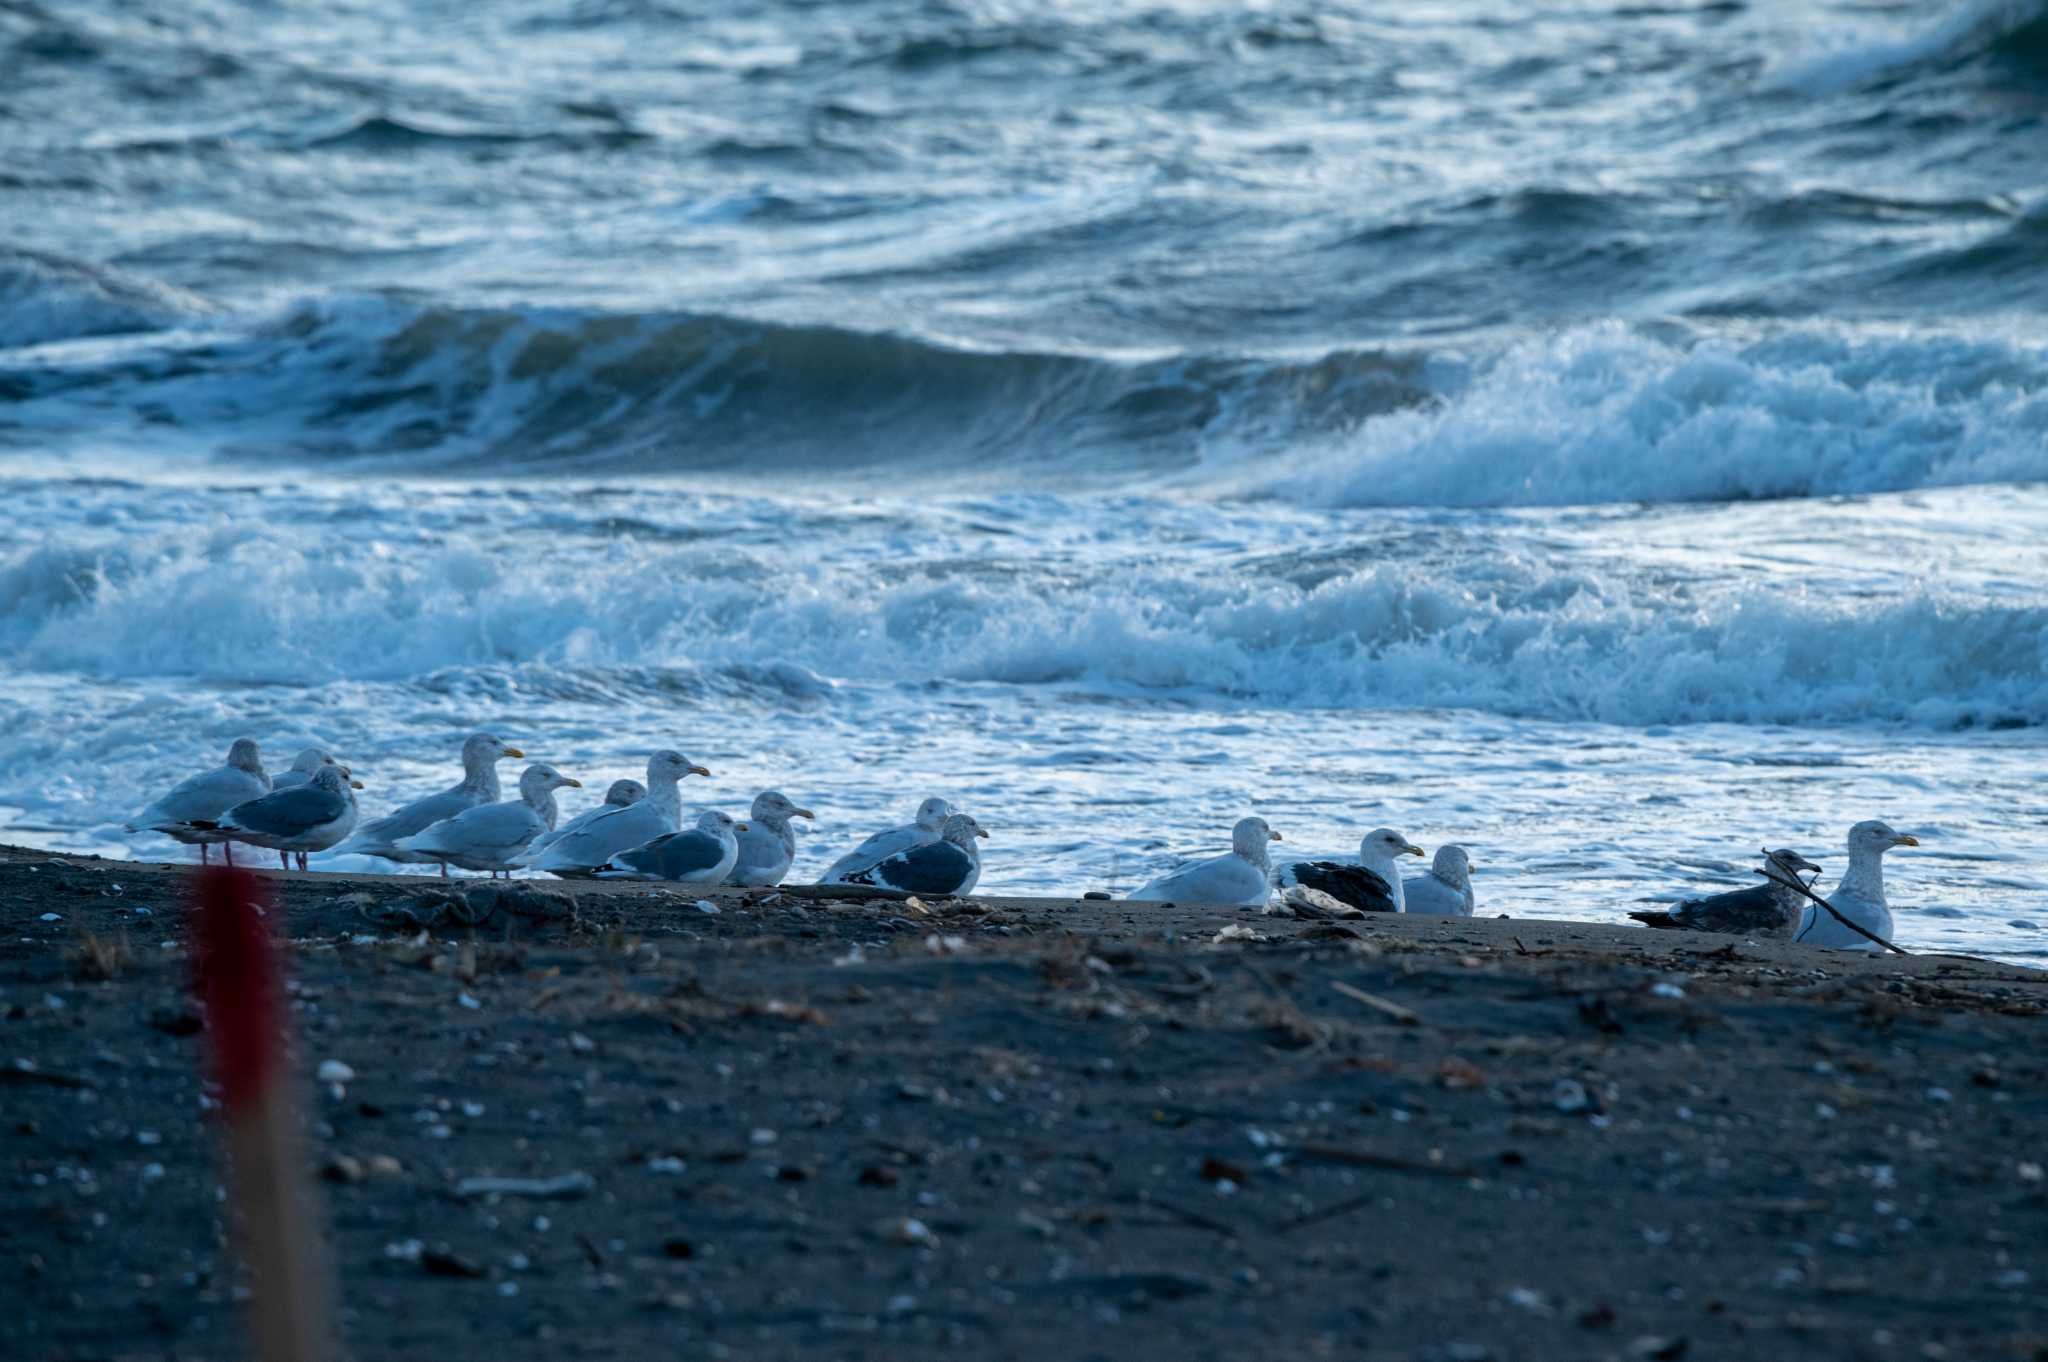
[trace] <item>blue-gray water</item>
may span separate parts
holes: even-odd
[[[596,787],[671,744],[720,769],[719,800],[777,783],[824,814],[812,858],[942,792],[991,823],[990,891],[1128,887],[1253,809],[1314,850],[1348,850],[1373,825],[1472,847],[1484,905],[1591,918],[1724,879],[1765,839],[1839,867],[1847,825],[1881,815],[1924,841],[1890,861],[1906,944],[2048,954],[2048,742],[2048,6],[2037,3],[1318,6],[901,3],[0,3],[0,468],[14,513],[0,524],[0,811],[10,838],[151,855],[178,849],[118,829],[147,794],[249,732],[280,761],[315,739],[358,766],[371,810],[442,781],[462,731],[488,724]]]

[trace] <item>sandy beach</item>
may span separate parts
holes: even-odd
[[[1240,1358],[1259,1352],[1368,1359],[2048,1357],[2042,1024],[2048,978],[1971,958],[1846,956],[1676,933],[1494,918],[1313,923],[1192,907],[1002,898],[917,904],[778,891],[700,899],[644,885],[498,886],[417,878],[266,874],[287,932],[301,1080],[353,1355],[484,1359],[677,1354],[737,1358]],[[0,849],[0,1005],[8,1035],[1,1271],[16,1293],[13,1355],[34,1359],[222,1357],[243,1347],[188,977],[181,868]]]

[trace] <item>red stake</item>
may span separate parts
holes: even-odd
[[[248,871],[217,865],[197,874],[196,984],[204,1004],[214,1072],[222,1092],[226,1149],[252,1285],[250,1321],[258,1362],[327,1362],[336,1355],[327,1291],[328,1267],[310,1201],[298,1119],[284,1065],[286,1043],[281,974],[277,953],[261,912],[259,882]]]

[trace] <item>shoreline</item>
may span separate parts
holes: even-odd
[[[1093,900],[978,899],[921,905],[780,891],[702,895],[635,883],[498,882],[485,920],[418,929],[393,909],[427,911],[452,883],[431,877],[259,871],[284,914],[302,1071],[334,1060],[351,1078],[305,1089],[351,1347],[361,1356],[544,1357],[682,1346],[722,1357],[1239,1357],[1262,1348],[1373,1358],[2026,1356],[2048,1347],[2048,1283],[2031,1260],[2048,1224],[2039,1132],[2048,1126],[2048,1077],[2039,1046],[2048,975],[1973,957],[1836,953],[1686,933],[1529,919],[1388,917],[1330,923]],[[12,1039],[1,1269],[21,1284],[24,1357],[221,1355],[241,1348],[232,1268],[218,1235],[180,911],[186,868],[0,847],[0,1002]],[[462,1191],[474,1177],[529,1179],[529,1193]]]

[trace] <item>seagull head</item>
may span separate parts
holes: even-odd
[[[255,740],[247,738],[238,738],[231,744],[226,763],[232,767],[255,774],[263,773],[259,747]]]
[[[919,827],[932,831],[942,831],[947,818],[953,814],[953,807],[948,800],[938,797],[931,797],[923,801],[918,808],[915,821]]]
[[[1232,851],[1256,862],[1265,858],[1268,842],[1276,840],[1284,840],[1280,834],[1272,829],[1264,819],[1256,816],[1249,816],[1240,820],[1234,825],[1232,833]]]
[[[1880,820],[1868,820],[1851,827],[1848,836],[1848,848],[1853,853],[1862,851],[1880,855],[1895,846],[1920,846],[1916,838],[1898,832],[1887,823]]]
[[[810,810],[798,806],[781,792],[770,790],[757,795],[751,806],[750,817],[764,822],[785,823],[793,816],[813,820],[815,816]]]
[[[989,832],[970,815],[955,813],[947,816],[941,831],[942,839],[960,846],[971,848],[976,838],[989,838]]]
[[[1393,829],[1381,828],[1368,833],[1362,840],[1359,856],[1362,864],[1392,863],[1393,858],[1401,855],[1426,856],[1423,848],[1410,842],[1406,837]]]
[[[647,789],[640,781],[629,779],[617,779],[607,789],[604,801],[606,805],[624,807],[632,804],[646,797]]]
[[[520,778],[520,793],[529,802],[536,802],[556,788],[581,788],[581,781],[566,776],[546,763],[535,763],[527,768]]]

